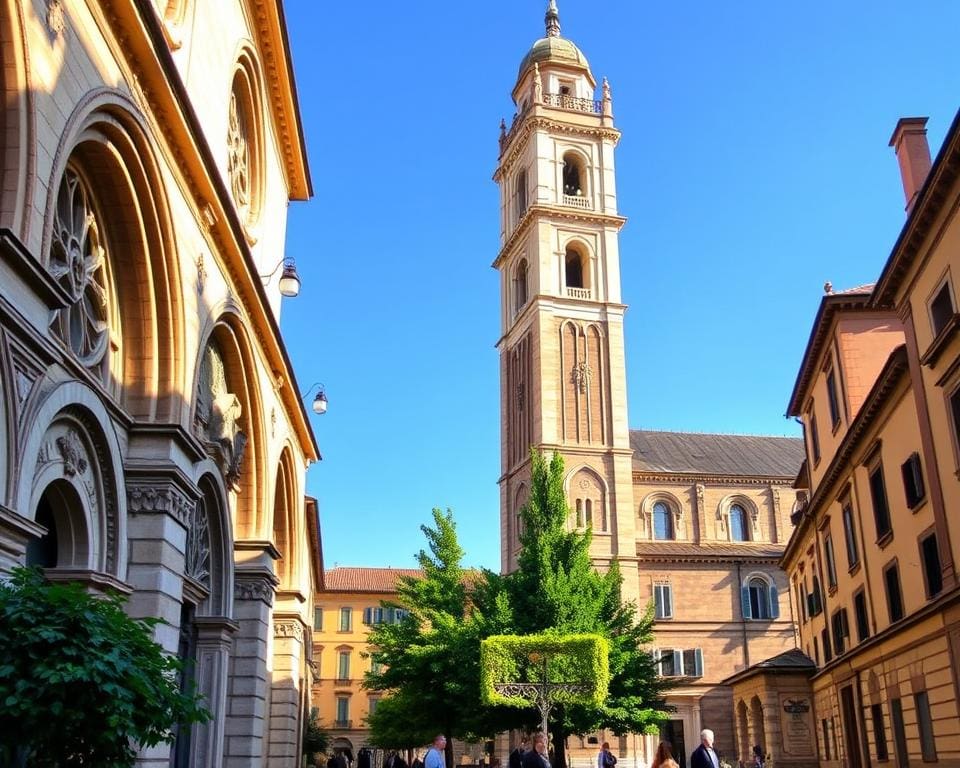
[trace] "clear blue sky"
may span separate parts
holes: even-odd
[[[563,32],[583,49],[597,78],[609,77],[622,140],[617,152],[619,206],[629,220],[621,236],[631,426],[657,429],[799,434],[783,414],[825,280],[840,288],[875,280],[904,221],[902,187],[889,138],[898,116],[926,115],[934,155],[960,102],[960,69],[955,52],[960,6],[955,0],[776,3],[765,1],[648,3],[635,0],[559,0]],[[499,474],[498,279],[490,265],[498,250],[498,191],[493,181],[500,118],[513,115],[509,96],[523,54],[542,33],[546,0],[322,2],[287,0],[286,9],[315,192],[314,200],[290,206],[287,254],[296,257],[304,282],[300,298],[284,302],[282,325],[301,387],[322,379],[329,395],[329,414],[312,419],[325,460],[309,470],[308,491],[319,498],[325,564],[409,566],[423,541],[419,528],[434,506],[454,508],[469,564],[499,568]]]

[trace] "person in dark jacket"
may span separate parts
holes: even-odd
[[[541,732],[536,734],[533,738],[533,748],[527,751],[522,758],[522,768],[551,768],[550,761],[548,755],[548,744],[547,735]]]
[[[691,754],[691,768],[720,768],[719,757],[713,748],[714,740],[714,734],[712,730],[708,729],[701,730],[701,745]]]
[[[519,745],[510,753],[508,763],[510,768],[522,768],[522,763],[524,755],[529,749],[529,738],[524,737]]]

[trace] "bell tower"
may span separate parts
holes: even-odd
[[[596,100],[597,84],[585,56],[574,43],[562,36],[556,0],[551,0],[545,17],[546,36],[536,41],[522,61],[512,96],[517,111],[510,127],[501,122],[498,165],[494,177],[500,188],[501,249],[493,265],[500,273],[502,335],[498,343],[501,366],[501,561],[504,572],[515,567],[518,544],[518,512],[529,494],[529,447],[558,452],[565,458],[567,496],[571,507],[570,526],[593,528],[592,556],[600,568],[618,559],[624,576],[624,598],[637,597],[636,534],[626,393],[623,321],[626,308],[621,297],[618,236],[625,221],[617,212],[614,154],[620,135],[614,125],[611,92],[605,78]]]

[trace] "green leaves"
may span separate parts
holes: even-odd
[[[95,765],[109,768],[133,765],[137,746],[152,746],[171,739],[173,726],[207,721],[209,714],[193,694],[181,692],[178,681],[179,663],[152,640],[152,629],[160,620],[137,620],[127,616],[120,596],[92,597],[79,584],[47,583],[37,569],[16,569],[8,583],[0,583],[0,646],[3,650],[0,671],[0,763],[4,765],[21,759],[38,768],[71,765]]]

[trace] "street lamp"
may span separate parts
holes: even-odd
[[[259,275],[264,285],[268,284],[277,271],[282,267],[283,269],[279,282],[279,289],[282,296],[287,297],[296,297],[299,293],[301,285],[301,281],[297,272],[295,262],[293,258],[283,258],[270,273]]]
[[[312,409],[315,414],[322,415],[327,412],[328,401],[323,382],[315,382],[302,396],[304,400],[311,394],[316,387],[320,387],[312,403]]]

